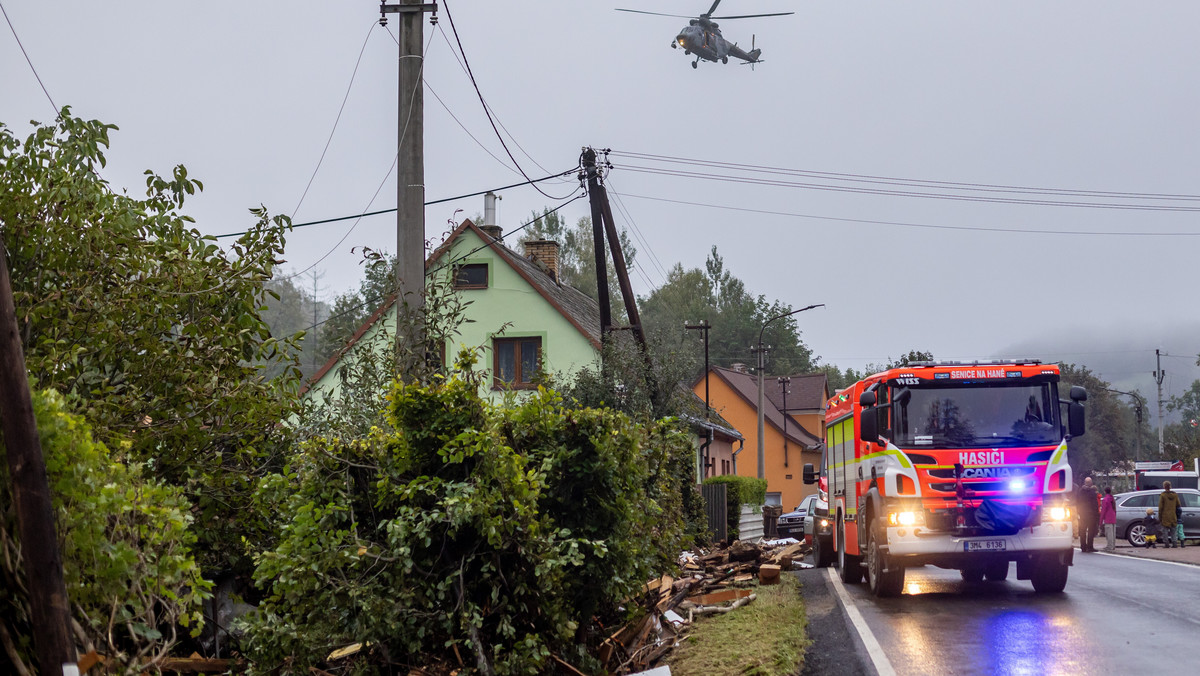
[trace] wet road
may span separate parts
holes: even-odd
[[[897,674],[1077,674],[1196,673],[1196,637],[1200,627],[1200,567],[1096,554],[1077,553],[1064,594],[1036,595],[1028,581],[1016,581],[1014,565],[1006,582],[964,583],[957,571],[928,567],[907,570],[905,594],[895,599],[875,599],[862,584],[846,588]]]

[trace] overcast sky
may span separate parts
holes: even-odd
[[[1200,5],[1192,0],[1145,2],[871,2],[724,0],[718,15],[795,10],[794,16],[720,22],[726,38],[762,48],[763,65],[703,64],[696,70],[670,42],[686,20],[614,12],[616,6],[697,15],[708,1],[450,0],[456,26],[481,91],[511,137],[508,145],[530,177],[572,168],[583,145],[612,148],[618,225],[632,229],[638,249],[634,288],[644,295],[677,263],[700,267],[713,244],[752,291],[798,306],[827,304],[799,317],[804,339],[825,361],[858,368],[917,348],[958,360],[1022,354],[1087,364],[1105,354],[1114,383],[1152,393],[1155,347],[1167,349],[1168,392],[1179,393],[1192,383],[1200,340],[1196,282],[1200,235],[1196,212],[1056,206],[862,193],[862,188],[988,198],[1200,208],[1200,62],[1195,35]],[[397,46],[381,26],[375,2],[105,2],[0,0],[51,98],[79,115],[118,124],[104,176],[140,195],[145,168],[166,172],[181,162],[206,188],[185,207],[205,234],[237,232],[252,222],[246,209],[262,203],[274,213],[294,212],[332,131],[364,41],[365,49],[330,146],[295,219],[302,222],[395,207],[395,176],[385,177],[395,155],[397,120]],[[444,8],[437,28],[426,27],[426,187],[429,201],[523,181],[510,164],[449,44],[454,39]],[[377,216],[298,230],[289,236],[287,270],[315,269],[324,299],[356,285],[360,269],[351,247],[395,250],[395,218]],[[0,119],[24,137],[28,120],[52,120],[53,110],[7,26],[0,26]],[[912,183],[913,179],[990,185],[1194,196],[1191,200],[965,191]],[[499,223],[509,230],[556,201],[528,187],[503,192]],[[427,208],[428,237],[483,209],[479,197]],[[769,174],[632,157],[624,152],[793,171]],[[571,222],[588,213],[586,199],[563,209]],[[572,192],[570,182],[543,186],[555,198]],[[644,172],[648,170],[719,175],[719,180]],[[794,175],[799,171],[844,173],[843,178]],[[902,179],[904,183],[864,183],[864,176]],[[729,177],[790,183],[766,185],[732,181]]]

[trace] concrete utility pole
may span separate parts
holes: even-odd
[[[1158,448],[1159,458],[1163,460],[1165,453],[1164,435],[1163,402],[1162,384],[1166,373],[1161,368],[1161,353],[1159,349],[1156,349],[1156,369],[1153,373],[1157,384],[1158,431]]]
[[[409,351],[421,353],[406,359],[407,364],[397,364],[405,373],[424,357],[424,328],[421,316],[424,299],[424,203],[425,199],[423,157],[423,20],[425,12],[432,12],[436,22],[437,3],[421,3],[416,0],[400,0],[399,4],[380,4],[380,14],[399,13],[399,26],[397,172],[397,268],[396,272],[397,312],[397,354],[402,355]],[[410,320],[410,331],[402,330],[404,318]]]
[[[771,323],[781,318],[819,307],[824,307],[824,304],[816,304],[777,315],[766,320],[761,327],[756,350],[758,357],[758,377],[757,424],[758,478],[765,479],[765,467],[764,422],[764,379],[765,360],[764,347],[762,341],[765,328]]]
[[[1140,460],[1141,442],[1140,430],[1142,425],[1143,419],[1144,401],[1140,394],[1121,391],[1109,388],[1105,388],[1107,391],[1132,397],[1135,403],[1136,424],[1135,437],[1135,465]]]
[[[0,428],[3,432],[30,604],[30,618],[39,673],[45,676],[57,676],[66,672],[77,674],[75,648],[69,631],[70,613],[46,468],[33,410],[4,244],[0,236]]]

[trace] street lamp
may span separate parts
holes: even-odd
[[[1107,391],[1133,397],[1135,401],[1135,409],[1137,420],[1137,426],[1135,430],[1135,470],[1136,464],[1140,459],[1140,454],[1141,440],[1140,431],[1142,424],[1144,401],[1140,394],[1121,391],[1109,388],[1102,388]]]
[[[758,478],[765,479],[764,413],[764,379],[765,359],[762,340],[765,329],[769,324],[776,320],[805,311],[819,307],[824,307],[824,304],[815,304],[809,306],[777,315],[766,320],[761,327],[757,345],[758,386],[757,409],[757,442]]]

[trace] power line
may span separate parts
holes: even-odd
[[[46,97],[54,109],[56,117],[59,114],[60,110],[49,93],[23,45],[2,3],[0,3],[0,11],[4,16],[7,23],[30,68],[33,73]]]
[[[340,106],[333,125],[319,159],[292,214],[293,219],[299,210],[322,164],[335,133],[349,96],[366,47],[377,23],[373,19],[371,25],[365,37]]]
[[[365,306],[381,302],[387,298],[386,296],[367,299],[339,313],[330,316],[325,319],[306,328],[305,331],[313,329],[330,321],[353,313]],[[586,195],[577,195],[544,214],[508,232],[501,235],[500,240],[521,231],[549,214],[554,213],[585,196]],[[424,272],[427,277],[452,265],[458,261],[470,256],[490,246],[489,242],[456,257],[438,267]]]
[[[1200,206],[1186,206],[1139,204],[1125,204],[1113,202],[1089,202],[1046,200],[938,193],[841,186],[722,174],[666,169],[637,165],[619,165],[619,168],[638,173],[699,179],[730,183],[757,185],[844,193],[929,199],[948,201],[1061,207],[1164,212],[1200,212]]]
[[[425,202],[423,206],[429,206],[471,197],[483,195],[489,192],[498,192],[509,189],[528,185],[534,182],[541,182],[574,174],[579,167],[575,167],[566,171],[530,181],[525,181],[500,187]],[[291,225],[291,229],[336,222],[390,213],[394,213],[397,208],[379,210],[301,223],[295,223]],[[229,233],[213,236],[217,239],[245,235],[248,231]]]
[[[408,126],[412,118],[413,108],[416,98],[417,89],[421,85],[425,58],[429,48],[432,44],[431,38],[423,48],[420,70],[414,84],[410,97],[410,104],[405,120],[405,125],[400,131],[397,141],[397,150],[390,167],[384,178],[379,185],[364,209],[364,213],[372,205],[394,170],[398,161],[406,136]],[[286,281],[302,274],[315,267],[331,255],[349,236],[361,221],[361,216],[356,218],[351,226],[337,243],[323,255],[307,267],[289,276],[282,277],[278,281]]]
[[[442,1],[457,44],[469,77],[493,130],[509,158],[527,180],[531,180],[509,149],[498,129],[495,121],[478,86],[456,28],[449,5],[447,0]],[[566,199],[563,197],[556,197],[547,193],[535,185],[534,187],[547,198],[557,200]]]
[[[615,190],[610,173],[607,179],[607,184],[618,208],[624,217],[630,224],[635,234],[646,249],[653,264],[657,269],[664,284],[668,277],[668,273],[654,251],[650,246],[648,240],[643,234],[632,217],[631,213],[625,206],[619,192]]]
[[[1138,192],[1106,191],[1023,186],[901,178],[865,174],[843,173],[775,167],[697,159],[613,150],[610,154],[642,159],[689,165],[733,169],[741,171],[820,178],[834,180],[914,187],[936,187],[956,190],[1069,196],[1190,201],[1200,201],[1200,195]]]
[[[941,230],[1050,235],[1168,237],[1191,237],[1200,236],[1200,232],[1144,232],[1121,231],[1115,232],[1101,231],[1042,230],[1010,228],[938,225],[908,222],[840,217],[740,207],[625,193],[625,197],[691,206],[760,214],[839,222]]]

